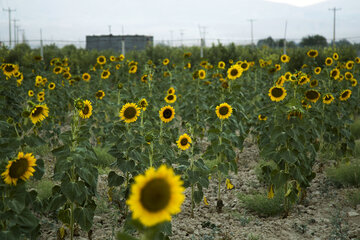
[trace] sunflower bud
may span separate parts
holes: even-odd
[[[7,120],[7,123],[12,124],[13,124],[14,120],[13,122],[13,118],[9,117]]]
[[[151,135],[146,135],[145,138],[146,142],[150,142],[153,141],[153,136]]]
[[[83,101],[80,99],[76,99],[74,103],[76,109],[81,110],[83,109],[84,105]]]
[[[27,101],[28,106],[32,109],[36,104],[31,101]]]
[[[119,83],[118,85],[118,89],[122,89],[123,88],[123,84]]]

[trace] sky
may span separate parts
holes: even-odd
[[[22,33],[25,33],[25,37],[32,46],[38,45],[40,38],[40,28],[45,45],[55,41],[59,46],[71,43],[81,47],[85,46],[86,35],[106,35],[110,33],[114,35],[119,35],[123,33],[129,35],[149,35],[154,36],[154,42],[178,46],[182,44],[189,45],[198,45],[200,41],[200,34],[205,35],[207,45],[219,42],[226,44],[233,42],[240,44],[251,44],[251,28],[250,19],[253,19],[253,35],[254,41],[270,36],[275,39],[284,38],[286,25],[286,39],[298,42],[305,36],[319,34],[331,41],[333,34],[333,11],[329,11],[330,8],[340,8],[336,13],[336,35],[337,39],[347,38],[350,42],[360,42],[360,29],[357,25],[360,21],[360,0],[207,0],[101,0],[63,0],[59,1],[45,0],[0,0],[0,40],[8,44],[9,36],[9,29],[8,12],[3,10],[9,8],[17,11],[11,12],[11,19],[17,19],[16,23],[19,29],[19,40],[22,41]],[[12,21],[12,31],[14,26]]]

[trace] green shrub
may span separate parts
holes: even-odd
[[[342,163],[338,166],[327,169],[326,173],[328,178],[333,182],[341,186],[360,186],[360,160],[358,159],[357,159],[351,162],[343,163]]]
[[[347,199],[348,204],[355,208],[356,208],[356,206],[360,204],[360,189],[356,189],[354,190],[353,190],[347,193],[346,197]]]
[[[283,204],[284,202],[284,192],[282,191],[277,191],[279,192],[275,192],[275,194],[274,198],[270,199],[268,199],[267,195],[262,193],[252,194],[248,195],[242,194],[239,195],[239,198],[242,202],[245,208],[252,212],[256,213],[257,215],[262,216],[268,217],[269,216],[274,216],[283,213],[285,209]]]
[[[52,194],[52,189],[55,184],[50,180],[43,179],[43,180],[36,182],[34,187],[37,191],[39,199],[43,201],[44,200],[49,198]]]
[[[356,158],[360,158],[360,139],[358,140],[355,141],[355,142],[354,157]]]
[[[116,160],[113,156],[108,153],[109,149],[110,148],[104,147],[98,147],[98,146],[94,148],[94,150],[97,156],[97,161],[92,163],[95,164],[93,165],[103,168],[110,167],[111,164]]]
[[[358,120],[355,120],[353,124],[352,124],[350,128],[351,130],[351,132],[355,139],[360,139],[360,119],[356,119]]]

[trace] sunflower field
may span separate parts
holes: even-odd
[[[194,209],[207,202],[204,192],[213,183],[215,187],[210,189],[216,197],[215,208],[220,214],[225,204],[221,189],[234,189],[230,176],[236,174],[242,162],[238,155],[243,151],[245,140],[257,145],[263,162],[260,167],[260,175],[266,189],[268,200],[281,193],[284,198],[284,218],[291,214],[292,207],[305,199],[307,191],[316,175],[313,169],[319,154],[334,148],[339,165],[354,155],[355,140],[349,127],[359,114],[360,92],[358,85],[360,58],[342,54],[341,49],[296,49],[284,54],[274,51],[248,48],[249,55],[217,56],[214,51],[207,60],[192,55],[191,49],[174,49],[169,55],[156,53],[124,55],[109,52],[97,53],[78,50],[84,62],[71,57],[70,51],[60,56],[48,54],[43,59],[34,50],[19,58],[13,50],[2,49],[0,57],[0,146],[1,199],[0,204],[0,239],[39,239],[45,219],[53,219],[57,239],[73,239],[78,231],[86,232],[91,240],[93,220],[100,198],[115,207],[122,222],[113,221],[115,227],[122,230],[115,234],[118,239],[170,239],[172,217],[181,212],[189,212],[189,218],[194,217]],[[42,198],[35,185],[46,180],[51,181],[46,198]],[[103,168],[99,168],[100,155],[97,149],[102,149],[113,160]],[[98,192],[99,172],[106,175],[105,195]],[[181,207],[186,198],[190,201],[190,208]],[[43,148],[49,149],[44,155]]]

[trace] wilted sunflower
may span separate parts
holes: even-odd
[[[171,106],[168,105],[168,106],[163,107],[159,112],[159,116],[162,121],[166,123],[170,122],[174,118],[175,114],[175,109]]]
[[[129,70],[130,75],[131,74],[135,74],[137,71],[137,65],[132,65]]]
[[[317,102],[320,97],[320,93],[316,90],[309,90],[305,92],[305,98],[309,101],[314,103]]]
[[[353,74],[350,72],[346,72],[344,75],[346,80],[349,80],[353,78]]]
[[[234,80],[240,77],[241,76],[243,71],[242,68],[235,64],[236,65],[233,65],[228,69],[227,74],[228,79],[233,80]]]
[[[126,123],[131,123],[136,121],[138,116],[140,116],[140,109],[137,105],[136,103],[126,103],[122,108],[120,111],[119,117]]]
[[[109,70],[103,70],[103,72],[101,74],[101,78],[104,79],[108,79],[111,74]]]
[[[334,52],[336,53],[333,53],[333,58],[334,60],[338,60],[339,58],[339,57],[338,53]]]
[[[286,63],[290,61],[290,57],[285,54],[283,54],[280,58],[281,62]]]
[[[84,102],[83,100],[83,104],[82,108],[79,112],[79,116],[84,119],[89,118],[92,114],[92,109],[93,109],[90,101],[89,100],[85,100]]]
[[[35,96],[34,95],[34,91],[33,90],[29,90],[28,92],[28,96],[31,97]]]
[[[48,117],[49,110],[46,104],[42,104],[44,105],[38,105],[34,106],[30,112],[29,118],[30,118],[33,124],[35,124],[42,121],[47,117]]]
[[[230,117],[233,111],[232,107],[228,104],[227,103],[223,103],[221,104],[216,107],[216,111],[215,111],[218,118],[222,120],[222,119],[226,119]]]
[[[330,71],[330,77],[335,79],[336,80],[339,78],[340,74],[340,73],[339,69],[336,68]]]
[[[319,51],[315,50],[312,49],[308,51],[307,54],[308,56],[314,58],[318,56],[318,52]]]
[[[267,116],[260,114],[258,116],[258,120],[262,121],[266,121],[267,120]]]
[[[325,60],[325,65],[327,66],[331,66],[333,63],[333,59],[329,57],[328,56]]]
[[[175,175],[172,169],[162,165],[156,170],[152,167],[147,170],[144,175],[139,175],[134,178],[134,183],[132,184],[129,198],[126,202],[132,212],[132,218],[137,219],[145,226],[150,227],[165,221],[171,221],[171,215],[181,212],[181,205],[185,198],[183,184],[179,175]]]
[[[310,86],[312,88],[318,86],[318,80],[314,79],[312,81],[311,79]]]
[[[55,89],[56,86],[54,82],[52,82],[48,84],[48,88],[51,90]]]
[[[170,94],[168,95],[164,98],[167,103],[174,103],[176,100],[176,95],[174,94]]]
[[[310,80],[307,76],[301,76],[298,82],[298,85],[303,85],[311,81]]]
[[[163,60],[163,65],[165,66],[169,64],[169,60],[170,59],[166,58]]]
[[[189,148],[191,143],[192,143],[192,141],[190,137],[190,136],[185,133],[186,134],[181,135],[178,140],[177,142],[176,140],[177,145],[179,149],[185,150]]]
[[[321,73],[321,67],[317,67],[314,69],[314,73],[317,75]]]
[[[218,64],[218,68],[220,69],[224,69],[225,67],[225,62],[221,61],[219,61]]]
[[[279,86],[275,86],[269,89],[269,93],[268,94],[272,101],[276,101],[277,102],[281,101],[286,97],[287,93],[285,89],[285,88]]]
[[[345,64],[346,69],[351,70],[352,69],[354,65],[354,61],[349,60],[346,64],[346,66]]]
[[[91,79],[91,75],[88,73],[83,73],[82,78],[85,82],[87,82]]]
[[[105,95],[104,91],[102,90],[100,90],[96,92],[95,97],[100,100],[102,100]]]
[[[24,154],[23,152],[19,152],[17,158],[9,161],[6,167],[6,169],[1,175],[4,180],[5,184],[12,185],[16,186],[19,179],[21,179],[24,181],[28,180],[33,174],[35,171],[34,167],[36,166],[36,160],[33,155],[32,153],[28,153]]]
[[[170,87],[167,91],[167,93],[168,95],[173,94],[175,94],[175,89],[172,87]]]
[[[285,77],[281,76],[280,76],[276,82],[276,84],[275,82],[276,86],[283,86],[285,82]]]
[[[140,108],[144,111],[146,111],[146,107],[148,106],[148,103],[146,99],[144,98],[140,100],[138,104]]]
[[[348,89],[345,90],[341,92],[343,93],[341,93],[339,98],[341,101],[345,101],[350,98],[352,91]]]
[[[105,64],[106,62],[106,57],[104,56],[99,56],[97,59],[97,63],[101,65]]]
[[[326,94],[323,98],[323,103],[326,104],[330,104],[334,99],[334,98],[332,94]]]
[[[198,71],[199,80],[200,79],[205,79],[206,75],[206,74],[205,70],[202,69]]]
[[[63,70],[64,69],[60,66],[57,66],[53,69],[53,73],[57,74],[61,74]]]
[[[293,117],[298,117],[296,118],[302,119],[302,112],[301,112],[297,110],[293,110],[289,112],[287,118],[287,120],[289,120]]]

